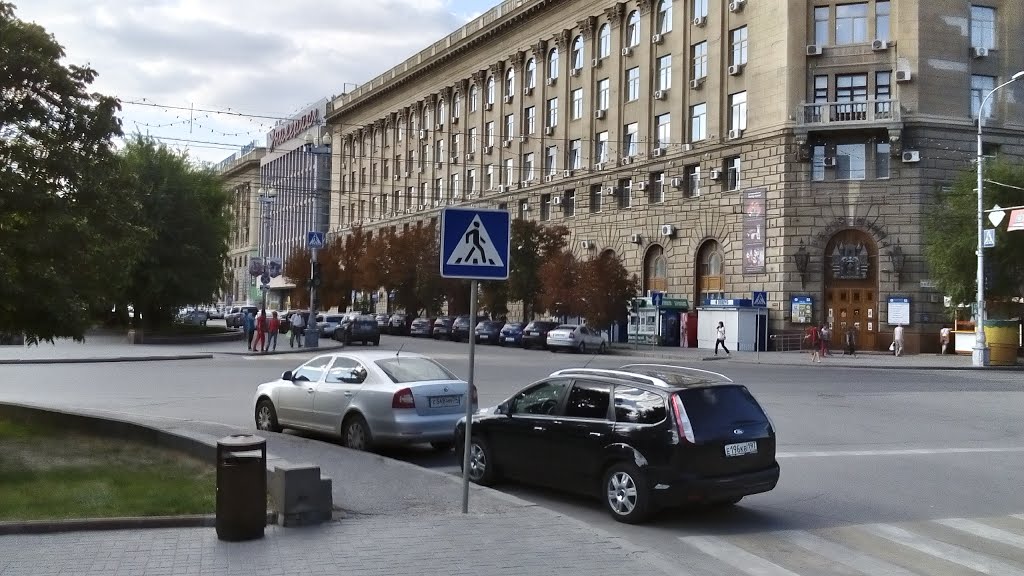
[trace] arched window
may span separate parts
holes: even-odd
[[[698,286],[697,292],[699,302],[710,297],[714,297],[724,293],[723,267],[724,257],[719,244],[716,240],[708,240],[702,245],[698,254],[697,267]]]
[[[607,24],[602,24],[599,30],[599,43],[598,58],[604,58],[610,56],[611,50],[611,37],[610,26]]]
[[[548,78],[557,79],[559,72],[559,52],[556,46],[549,52],[548,59]]]
[[[446,120],[446,111],[445,100],[441,97],[438,101],[436,109],[436,123],[439,125],[443,124]]]
[[[640,16],[638,11],[632,11],[627,18],[626,37],[626,45],[629,47],[634,47],[639,46],[641,29],[640,22]]]
[[[470,86],[469,93],[469,111],[472,112],[476,111],[478,107],[479,92],[477,86],[474,84]]]
[[[420,120],[422,129],[428,129],[430,124],[429,123],[429,112],[428,108],[425,104],[421,109],[421,116]]]
[[[524,87],[533,88],[536,86],[536,60],[533,58],[529,58],[526,63],[524,85]]]
[[[658,33],[663,34],[670,32],[672,29],[672,0],[662,0],[659,4],[657,18],[657,23]]]
[[[506,73],[505,82],[505,96],[510,96],[514,95],[515,91],[515,68],[509,68]]]
[[[485,96],[487,104],[494,104],[495,98],[495,80],[493,76],[488,78],[486,86],[486,92]]]
[[[456,91],[453,95],[453,100],[451,113],[453,118],[457,118],[461,115],[462,100],[461,93]]]
[[[572,46],[571,57],[572,61],[571,65],[573,70],[579,70],[583,68],[584,56],[584,41],[582,36],[577,36],[573,41]]]
[[[645,256],[644,271],[644,285],[643,287],[645,291],[667,291],[668,285],[668,262],[667,258],[664,254],[664,247],[655,244],[651,246]]]

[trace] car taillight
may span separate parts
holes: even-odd
[[[474,405],[478,403],[478,391],[476,386],[475,385],[471,385],[471,401]]]
[[[410,409],[415,408],[415,402],[411,389],[405,388],[398,391],[393,395],[392,406],[393,409]]]
[[[568,339],[574,339],[575,337],[575,333],[569,333],[568,337],[570,338]]]
[[[672,395],[672,402],[674,415],[678,431],[681,436],[691,443],[695,443],[692,425],[680,398],[678,395]]]

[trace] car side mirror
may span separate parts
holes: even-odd
[[[295,380],[294,379],[293,372],[289,370],[283,373],[281,377],[282,380],[291,381]]]
[[[510,402],[506,401],[498,405],[497,412],[501,414],[510,415]]]

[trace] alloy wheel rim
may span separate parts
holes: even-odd
[[[486,471],[486,456],[483,449],[479,444],[473,443],[470,449],[470,466],[469,475],[472,480],[477,481],[482,478]]]
[[[613,474],[609,479],[607,489],[607,496],[609,505],[614,512],[619,515],[627,515],[635,509],[637,502],[638,492],[634,481],[628,473],[619,471]]]
[[[270,408],[264,405],[260,407],[257,418],[257,422],[259,430],[269,430],[271,421],[270,414]]]
[[[364,450],[364,436],[362,428],[362,425],[357,422],[349,425],[346,441],[347,447],[357,450]]]

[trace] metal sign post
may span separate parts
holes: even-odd
[[[472,402],[472,391],[475,385],[475,322],[478,315],[478,280],[507,280],[509,275],[510,237],[510,213],[505,210],[494,210],[470,208],[444,208],[441,214],[440,274],[444,278],[471,279],[468,387],[466,397],[465,427],[462,464],[463,480],[462,513],[468,513],[473,407]]]

